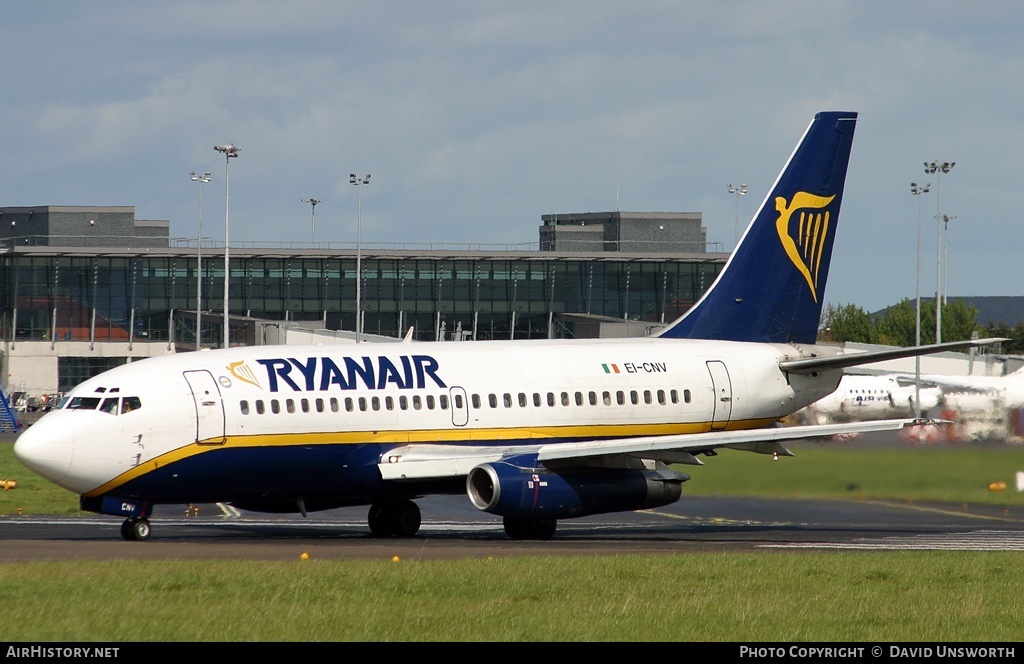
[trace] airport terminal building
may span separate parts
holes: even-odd
[[[352,341],[356,327],[357,274],[361,274],[358,298],[362,304],[361,339],[398,340],[411,330],[415,340],[523,339],[578,336],[641,336],[682,314],[713,282],[729,255],[708,251],[700,213],[630,213],[614,212],[542,216],[539,244],[517,247],[400,248],[334,243],[258,246],[234,240],[228,252],[229,340],[232,345],[294,342],[331,343]],[[134,206],[0,207],[0,297],[5,389],[41,396],[66,391],[91,375],[134,359],[224,345],[225,247],[207,238],[171,238],[169,221],[136,219]],[[197,304],[202,334],[197,336]]]

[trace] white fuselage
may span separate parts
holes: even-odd
[[[361,473],[367,483],[381,479],[375,465],[387,449],[404,444],[513,445],[539,441],[570,441],[764,427],[834,391],[842,372],[788,376],[777,368],[780,361],[831,352],[821,348],[790,345],[646,338],[639,340],[600,340],[370,344],[346,346],[261,346],[189,353],[144,360],[108,371],[77,386],[61,406],[24,432],[16,444],[16,456],[33,471],[78,494],[100,495],[130,487],[133,494],[150,493],[155,501],[178,502],[185,489],[164,489],[184,477],[202,498],[228,501],[247,491],[259,492],[255,482],[266,474],[285,487],[303,483],[303,463],[315,464],[305,481],[341,484]],[[261,457],[268,467],[252,471],[252,488],[232,467],[240,457],[206,455],[227,449],[245,456],[246,463]],[[104,402],[123,405],[130,398],[140,407],[130,412],[103,412]],[[324,463],[345,467],[332,475],[325,472]],[[339,452],[333,457],[316,456],[328,448]],[[355,450],[370,449],[364,458]]]

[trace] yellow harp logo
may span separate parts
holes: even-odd
[[[835,196],[824,197],[802,192],[796,192],[788,206],[784,197],[776,197],[775,205],[779,215],[776,224],[778,234],[788,257],[807,282],[815,302],[818,301],[817,292],[818,274],[830,225],[830,213],[826,208]],[[794,216],[797,212],[796,223],[791,225]]]
[[[259,382],[251,368],[242,361],[230,363],[227,368],[233,376],[245,382],[261,387]]]

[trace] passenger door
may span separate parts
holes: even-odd
[[[184,376],[191,389],[194,400],[196,415],[196,435],[195,442],[205,444],[223,444],[225,440],[225,417],[223,401],[217,384],[210,371],[200,370],[184,372]]]
[[[713,412],[711,430],[720,430],[725,429],[731,417],[732,405],[732,393],[730,376],[723,361],[707,361],[707,366],[712,380],[713,398]]]

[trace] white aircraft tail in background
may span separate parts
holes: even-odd
[[[82,509],[121,517],[124,539],[148,539],[154,504],[223,503],[248,511],[300,513],[356,505],[368,505],[368,528],[377,536],[412,537],[421,525],[416,499],[433,493],[464,494],[478,509],[502,517],[509,538],[550,539],[560,519],[660,507],[677,501],[689,476],[676,468],[726,448],[787,457],[784,441],[852,431],[896,430],[913,422],[905,419],[818,426],[778,427],[780,420],[835,390],[846,367],[995,342],[991,339],[845,355],[816,338],[857,116],[854,112],[822,112],[815,115],[716,281],[697,304],[655,338],[629,339],[374,343],[352,346],[252,346],[148,358],[107,371],[83,382],[15,441],[15,455],[28,469],[80,495]]]

